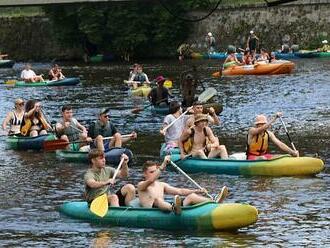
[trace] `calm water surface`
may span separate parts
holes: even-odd
[[[236,233],[177,233],[146,229],[133,229],[101,226],[80,222],[61,216],[56,208],[65,201],[81,200],[83,191],[83,182],[82,178],[87,166],[79,164],[58,161],[53,153],[18,152],[5,149],[5,137],[0,137],[0,243],[2,247],[115,247],[141,246],[150,247],[189,246],[204,247],[209,246],[230,247],[284,247],[306,246],[311,247],[330,247],[329,175],[330,155],[329,147],[330,127],[330,60],[318,60],[309,59],[296,61],[296,71],[290,75],[213,79],[209,76],[217,69],[217,61],[191,61],[181,65],[176,61],[153,61],[145,63],[145,71],[151,79],[160,74],[172,78],[174,82],[173,94],[178,97],[178,81],[180,73],[196,64],[205,85],[215,87],[218,91],[218,99],[225,107],[221,115],[222,125],[213,129],[231,152],[244,151],[246,132],[256,114],[261,113],[269,115],[277,111],[283,111],[288,129],[297,147],[303,155],[312,156],[317,152],[325,162],[328,169],[315,177],[288,177],[281,178],[214,175],[197,174],[193,176],[201,185],[211,190],[218,190],[225,184],[231,188],[231,194],[226,202],[247,202],[257,207],[260,213],[258,222],[253,226],[242,229]],[[129,110],[147,103],[144,99],[133,98],[124,90],[122,80],[127,78],[129,64],[105,64],[88,66],[80,64],[69,63],[62,66],[67,76],[79,76],[83,83],[76,87],[30,88],[13,88],[0,85],[0,114],[1,120],[12,107],[14,98],[21,97],[25,99],[35,98],[41,100],[49,119],[55,122],[60,116],[60,106],[69,103],[74,106],[76,118],[86,125],[96,118],[99,107],[111,107],[112,120],[123,134],[136,130],[140,138],[129,146],[135,154],[135,165],[131,168],[129,181],[136,184],[141,179],[140,166],[145,159],[158,159],[159,147],[162,140],[158,132],[163,117],[154,115],[147,110],[137,115],[131,115]],[[193,186],[180,175],[170,171],[163,173],[162,179],[176,186]],[[6,80],[17,76],[23,64],[16,64],[14,69],[0,69],[0,79]],[[281,140],[287,141],[284,131],[279,122],[272,127]],[[48,64],[35,64],[34,69],[39,73],[47,73]]]

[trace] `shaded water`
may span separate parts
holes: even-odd
[[[266,245],[270,247],[283,246],[330,246],[330,212],[328,203],[330,178],[329,173],[330,102],[329,98],[330,88],[330,60],[308,60],[298,60],[295,72],[290,75],[213,79],[209,76],[217,69],[217,61],[190,61],[183,65],[175,61],[153,61],[145,64],[145,70],[151,79],[160,74],[173,78],[174,82],[174,95],[178,95],[177,83],[181,72],[190,68],[191,64],[197,65],[205,85],[215,87],[218,91],[219,100],[225,107],[221,115],[222,125],[213,129],[231,152],[244,151],[246,132],[254,116],[259,113],[272,114],[277,111],[283,111],[288,129],[298,149],[305,155],[319,154],[326,164],[327,169],[316,177],[299,178],[295,177],[282,178],[254,177],[197,174],[192,177],[203,186],[212,190],[220,189],[224,183],[232,190],[227,202],[247,202],[257,207],[260,213],[258,222],[253,226],[241,230],[237,233],[175,233],[156,230],[99,226],[77,221],[61,216],[56,209],[64,201],[81,200],[83,191],[83,183],[82,176],[88,166],[58,161],[53,153],[20,152],[5,150],[5,138],[0,136],[0,242],[2,247],[74,247],[140,246],[165,247],[177,245],[182,246],[261,246]],[[67,75],[78,76],[82,79],[82,84],[76,87],[30,88],[11,88],[0,85],[0,114],[1,120],[12,106],[13,99],[18,97],[40,99],[50,120],[57,120],[60,116],[59,108],[66,103],[74,105],[76,118],[87,125],[94,119],[99,108],[107,106],[111,107],[112,120],[123,134],[134,130],[138,131],[139,139],[129,146],[135,154],[136,162],[131,169],[130,182],[136,183],[141,180],[140,165],[145,159],[158,159],[159,147],[162,139],[158,133],[163,117],[152,115],[148,109],[137,115],[131,115],[129,110],[147,103],[143,99],[131,98],[123,89],[122,80],[127,78],[129,65],[118,64],[85,66],[87,65],[64,64],[63,68]],[[180,175],[170,171],[163,174],[162,179],[176,186],[192,186]],[[15,65],[15,69],[0,70],[0,79],[8,79],[19,74],[20,65]],[[282,140],[287,141],[283,128],[277,122],[272,128]],[[34,70],[46,74],[47,64],[36,64]]]

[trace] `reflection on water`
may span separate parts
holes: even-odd
[[[81,200],[83,192],[83,181],[82,177],[88,165],[60,162],[53,153],[36,153],[5,150],[5,137],[0,137],[0,241],[3,246],[40,247],[86,247],[147,246],[145,247],[194,246],[200,247],[211,246],[227,247],[232,246],[244,247],[257,246],[329,246],[328,229],[330,218],[328,203],[330,176],[329,176],[330,101],[328,96],[330,91],[329,60],[298,60],[295,72],[291,75],[255,77],[234,77],[214,79],[209,76],[219,67],[216,61],[191,61],[182,65],[175,61],[154,61],[145,64],[145,70],[151,79],[160,74],[172,78],[174,82],[173,94],[178,98],[178,80],[181,72],[189,68],[191,64],[196,64],[206,87],[215,87],[218,91],[219,100],[225,107],[221,115],[222,125],[213,128],[231,153],[245,150],[246,132],[256,114],[263,113],[270,115],[278,111],[284,111],[286,124],[295,144],[302,154],[311,155],[318,153],[327,165],[327,170],[315,177],[300,177],[280,178],[195,174],[192,178],[214,193],[225,184],[231,188],[228,202],[245,202],[256,206],[260,213],[258,222],[254,226],[243,229],[236,233],[176,233],[157,230],[99,226],[73,220],[58,214],[57,207],[65,201]],[[132,109],[147,104],[145,99],[129,97],[127,92],[123,88],[122,80],[127,78],[129,64],[117,64],[93,66],[65,64],[63,68],[67,75],[78,76],[82,79],[82,84],[75,87],[29,88],[16,88],[0,85],[0,118],[4,117],[6,112],[12,108],[14,98],[20,97],[40,99],[50,120],[55,121],[60,117],[60,107],[64,104],[72,104],[77,118],[83,123],[88,124],[95,118],[99,108],[106,106],[111,107],[111,118],[122,133],[129,133],[133,130],[138,131],[138,140],[128,146],[135,152],[135,164],[130,170],[129,182],[136,184],[142,178],[140,165],[147,159],[157,159],[162,138],[157,134],[163,117],[153,114],[147,109],[136,115],[131,114]],[[172,171],[164,172],[161,179],[175,186],[194,187],[182,176]],[[0,79],[10,79],[19,75],[20,64],[13,69],[0,70]],[[282,140],[287,141],[284,130],[279,123],[275,123],[273,129]],[[39,73],[46,73],[47,64],[36,64],[33,68]]]

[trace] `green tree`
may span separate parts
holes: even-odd
[[[56,36],[60,42],[74,46],[80,46],[91,53],[105,53],[109,52],[120,57],[135,56],[133,57],[160,56],[172,55],[175,53],[177,46],[185,40],[190,31],[190,25],[176,17],[184,15],[193,7],[201,8],[206,6],[205,1],[199,0],[180,1],[170,0],[161,2],[167,6],[170,6],[170,14],[161,4],[140,3],[130,3],[102,4],[94,5],[88,4],[73,6],[59,6],[45,7],[45,11],[53,23]]]

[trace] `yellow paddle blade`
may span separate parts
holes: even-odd
[[[16,82],[16,80],[9,80],[4,83],[6,84],[15,84]]]
[[[168,88],[168,89],[173,87],[172,81],[170,80],[166,80],[164,83],[164,87]]]
[[[93,200],[90,207],[90,211],[96,215],[102,217],[103,217],[107,214],[108,210],[108,199],[107,194],[102,194],[104,195],[99,196]]]

